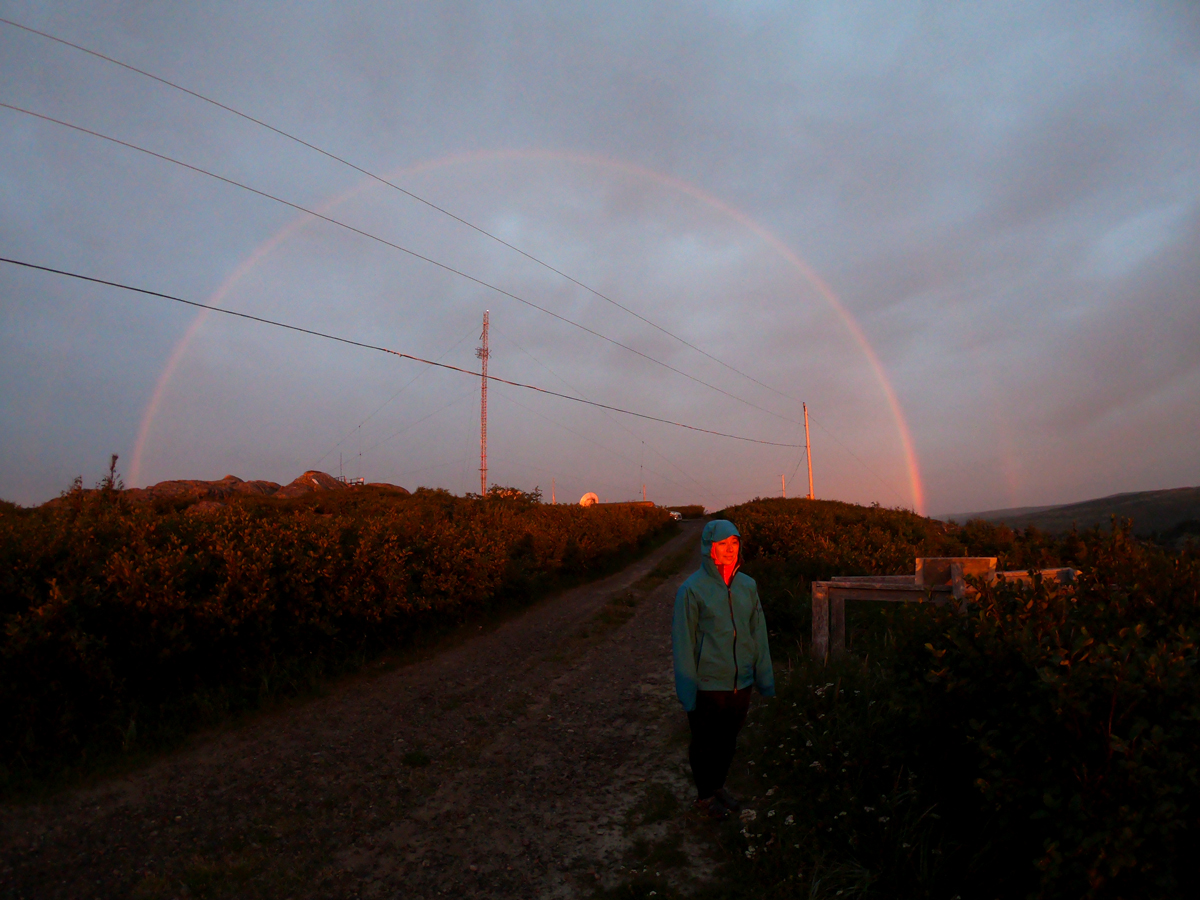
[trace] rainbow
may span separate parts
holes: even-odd
[[[913,508],[923,515],[925,510],[924,489],[917,457],[908,425],[896,393],[876,352],[857,321],[826,282],[778,236],[744,212],[686,181],[630,162],[592,155],[546,150],[499,150],[450,155],[399,169],[385,178],[391,181],[436,169],[479,162],[538,159],[600,168],[644,179],[687,195],[726,215],[759,237],[793,267],[830,305],[864,354],[883,393],[896,426],[907,470]],[[141,419],[129,475],[131,484],[140,484],[142,467],[154,422],[175,372],[210,312],[203,310],[197,314],[173,349],[156,383]],[[259,246],[237,266],[206,301],[207,305],[219,305],[241,278],[290,237],[313,220],[310,216],[300,214]],[[327,199],[316,210],[324,214],[379,182],[366,178],[354,186]]]

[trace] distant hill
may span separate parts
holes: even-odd
[[[1018,528],[1033,526],[1052,533],[1065,533],[1074,525],[1084,528],[1096,525],[1107,526],[1114,515],[1122,519],[1132,519],[1135,535],[1144,536],[1174,532],[1200,533],[1200,486],[1164,490],[1122,493],[1096,499],[1058,506],[1010,508],[939,516],[940,519],[962,523],[974,518]]]

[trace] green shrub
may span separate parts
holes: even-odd
[[[85,491],[77,484],[54,505],[28,510],[0,506],[0,718],[0,786],[83,763],[91,756],[147,746],[259,703],[266,697],[308,689],[325,675],[501,602],[516,602],[554,586],[600,573],[671,525],[667,513],[653,508],[548,506],[527,494],[471,499],[423,488],[410,497],[370,488],[315,494],[287,501],[253,495],[219,508],[129,503],[112,473],[97,491]]]
[[[1035,531],[1016,533],[980,523],[946,527],[898,511],[815,506],[785,508],[770,500],[727,511],[747,536],[747,571],[774,584],[767,618],[785,654],[805,629],[803,580],[843,574],[894,574],[911,571],[912,556],[963,553],[1000,556],[1002,568],[1073,563],[1083,572],[1077,584],[983,585],[967,616],[929,605],[851,604],[859,651],[827,669],[801,656],[749,736],[748,754],[773,791],[767,811],[741,835],[739,863],[748,896],[833,895],[894,897],[1170,897],[1194,895],[1200,887],[1191,861],[1200,849],[1200,691],[1196,676],[1200,607],[1200,558],[1134,540],[1125,526],[1055,539]]]

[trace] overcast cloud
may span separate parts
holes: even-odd
[[[1195,4],[963,4],[627,3],[173,4],[0,2],[0,15],[155,73],[317,144],[503,238],[774,389],[750,381],[548,270],[389,188],[197,99],[11,25],[0,25],[0,100],[150,149],[304,206],[465,272],[722,389],[714,391],[519,302],[390,247],[189,170],[8,109],[0,109],[0,255],[221,305],[472,368],[483,310],[491,310],[493,374],[708,429],[802,445],[800,399],[810,406],[817,496],[913,507],[919,497],[886,380],[907,424],[930,513],[1067,502],[1109,493],[1200,484],[1200,14]],[[128,483],[235,475],[286,482],[308,468],[460,492],[478,490],[478,380],[213,314],[181,345],[197,313],[169,302],[0,264],[0,497],[29,505],[57,495],[77,474],[94,483],[114,451]],[[720,506],[759,495],[804,493],[803,450],[729,441],[496,385],[490,394],[489,482],[616,500],[637,497]]]

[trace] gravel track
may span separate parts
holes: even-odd
[[[0,807],[0,894],[14,898],[158,897],[587,898],[629,878],[634,868],[685,889],[713,872],[714,832],[686,814],[692,794],[686,766],[686,719],[673,696],[669,630],[674,591],[698,563],[699,523],[690,522],[667,544],[613,576],[541,601],[501,624],[391,670],[362,674],[340,681],[325,696],[259,716],[239,728],[208,736],[136,773],[34,805]]]

